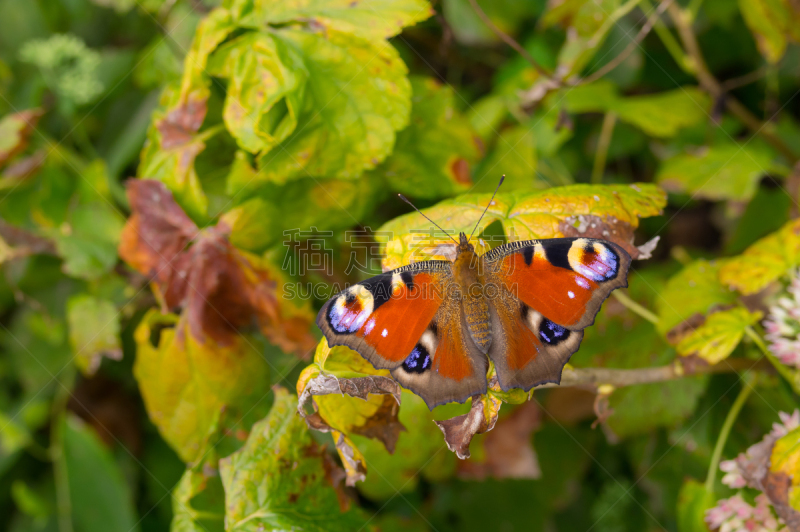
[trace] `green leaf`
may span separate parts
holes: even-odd
[[[710,262],[703,260],[696,260],[671,277],[656,303],[659,320],[657,327],[661,335],[666,335],[671,330],[697,314],[704,316],[716,306],[722,306],[736,303],[737,297],[735,293],[721,284],[719,278],[721,264],[717,262]]]
[[[568,28],[567,38],[559,53],[558,62],[558,70],[564,78],[579,74],[588,64],[603,43],[609,32],[617,21],[638,5],[639,0],[601,0],[597,1],[589,0],[569,0],[558,4],[553,3],[548,11],[542,18],[541,24],[545,27],[558,23]]]
[[[575,216],[592,214],[601,217],[613,217],[620,223],[629,224],[633,229],[638,226],[639,218],[658,215],[665,204],[665,194],[656,186],[648,184],[598,186],[575,185],[550,189],[538,192],[523,192],[498,195],[482,219],[482,214],[490,199],[490,194],[477,194],[465,195],[441,202],[424,212],[430,219],[452,233],[462,231],[469,234],[480,218],[482,220],[475,234],[479,236],[485,228],[495,221],[500,221],[509,239],[551,238],[564,236],[559,227],[561,223]],[[443,234],[432,238],[428,229],[432,224],[418,213],[411,213],[395,219],[381,227],[378,233],[386,233],[391,236],[379,236],[385,256],[383,263],[384,268],[391,269],[408,263],[413,253],[418,260],[421,254],[427,256],[427,248],[448,240]],[[429,236],[422,239],[420,231]]]
[[[675,136],[681,129],[701,123],[707,119],[710,108],[710,99],[707,94],[698,88],[689,86],[655,94],[624,97],[619,95],[614,84],[605,79],[591,84],[568,89],[563,92],[566,110],[575,113],[598,112],[615,112],[621,121],[628,123],[655,137],[669,138]]]
[[[74,277],[89,279],[96,279],[111,271],[117,262],[117,249],[124,220],[117,210],[105,203],[96,202],[76,207],[70,214],[68,223],[62,225],[54,236],[58,253],[64,260],[63,271]]]
[[[664,161],[656,177],[656,181],[668,191],[690,193],[695,197],[713,200],[749,200],[755,193],[759,180],[773,168],[771,152],[757,144],[752,144],[739,146],[734,144],[721,144],[702,149],[696,153],[681,153]]]
[[[466,117],[462,116],[454,104],[454,93],[451,87],[439,83],[431,78],[411,77],[411,85],[413,94],[410,124],[397,135],[395,149],[382,165],[375,169],[375,173],[385,177],[392,190],[420,198],[436,198],[464,192],[472,185],[470,171],[481,155],[477,137]]]
[[[230,238],[232,243],[238,247],[250,250],[260,250],[280,242],[286,238],[284,231],[308,230],[313,227],[332,231],[350,227],[363,221],[387,193],[385,183],[373,172],[366,172],[358,180],[301,178],[283,184],[267,183],[258,190],[258,195],[247,199],[223,215],[223,219],[232,229]],[[256,170],[252,168],[245,153],[240,151],[236,155],[228,177],[228,188],[234,195],[236,190],[243,190],[258,179]],[[282,198],[276,203],[273,198]]]
[[[139,529],[139,520],[135,515],[132,495],[129,491],[122,474],[112,456],[92,430],[76,417],[70,415],[60,421],[63,438],[63,461],[66,471],[73,522],[76,529],[85,532],[128,532]]]
[[[400,434],[394,452],[390,455],[380,442],[357,435],[353,435],[353,441],[362,452],[369,467],[369,473],[364,481],[358,484],[359,492],[373,500],[385,500],[397,494],[413,492],[417,487],[421,478],[439,482],[451,477],[455,472],[457,459],[454,453],[448,451],[440,429],[433,423],[434,419],[446,419],[462,413],[467,406],[454,404],[438,406],[432,413],[419,396],[404,390],[402,396],[399,420],[408,429]]]
[[[184,62],[184,70],[178,98],[172,99],[171,104],[185,103],[191,100],[204,101],[208,98],[210,79],[206,69],[209,56],[225,39],[236,27],[230,14],[227,9],[217,8],[212,11],[198,24],[191,47],[186,55]],[[165,92],[165,96],[169,94],[169,89]]]
[[[546,188],[546,183],[539,179],[537,173],[537,145],[535,132],[525,124],[502,131],[497,137],[495,147],[481,163],[475,175],[475,186],[471,188],[473,192],[493,192],[501,175],[506,175],[503,187],[504,193]]]
[[[691,479],[687,479],[683,484],[680,490],[678,501],[677,514],[677,523],[679,532],[707,532],[708,528],[705,521],[705,512],[715,505],[714,494],[706,490],[704,484]]]
[[[787,274],[800,264],[800,220],[792,220],[777,231],[761,239],[746,249],[744,253],[726,261],[719,273],[720,280],[726,285],[740,291],[744,294],[752,294],[760,291],[770,283]]]
[[[257,403],[266,392],[263,387],[269,382],[267,364],[246,337],[240,335],[229,345],[215,345],[209,337],[202,344],[188,331],[188,327],[174,315],[164,315],[152,308],[144,317],[134,333],[137,349],[134,371],[148,414],[165,439],[185,462],[191,462],[201,456],[209,436],[216,425],[223,410],[233,408],[247,410]]]
[[[739,7],[746,24],[750,28],[759,50],[768,62],[775,64],[784,56],[789,39],[795,42],[800,41],[800,15],[796,6],[789,0],[739,0]]]
[[[208,63],[209,74],[228,79],[228,84],[223,117],[228,130],[242,148],[253,153],[270,150],[295,130],[298,115],[302,110],[305,84],[308,73],[298,52],[273,35],[255,32],[249,32],[224,44],[215,51]]]
[[[306,22],[310,20],[327,31],[332,30],[372,39],[389,38],[399,33],[404,27],[413,25],[432,16],[434,12],[426,0],[387,0],[379,2],[364,2],[349,0],[289,0],[278,2],[254,2],[252,10],[247,6],[250,2],[238,0],[228,0],[224,4],[241,17],[238,21],[241,26],[260,28],[265,24],[279,25],[295,22]]]
[[[469,45],[481,45],[492,44],[500,40],[489,26],[480,18],[472,7],[468,0],[443,0],[442,9],[445,19],[459,42]],[[514,35],[527,18],[538,15],[537,2],[520,2],[513,0],[480,0],[478,3],[488,18],[502,31],[507,34]]]
[[[274,34],[302,56],[309,74],[306,90],[306,102],[294,133],[272,150],[259,156],[259,180],[280,182],[304,176],[355,179],[365,170],[373,168],[389,155],[394,145],[396,132],[407,125],[410,109],[411,87],[406,75],[406,67],[393,47],[384,41],[370,41],[331,29],[322,34],[285,28]]]
[[[170,528],[171,532],[208,532],[224,530],[224,519],[225,499],[220,477],[215,469],[205,460],[200,464],[187,470],[175,487],[172,494],[173,518]]]
[[[763,316],[761,312],[750,313],[746,308],[738,308],[716,312],[710,315],[702,325],[694,330],[681,340],[676,349],[682,356],[696,355],[704,359],[710,364],[716,364],[728,357],[744,336],[746,328],[751,326],[758,322]]]
[[[116,360],[121,360],[122,354],[119,335],[120,331],[119,317],[120,313],[112,302],[83,294],[71,297],[67,304],[67,321],[69,328],[69,339],[75,358],[75,363],[85,375],[93,375],[99,367],[103,356]]]
[[[320,449],[313,440],[302,418],[298,415],[296,398],[288,394],[285,389],[275,388],[275,403],[266,418],[255,424],[243,448],[220,462],[220,472],[226,496],[226,531],[286,530],[329,531],[360,529],[368,523],[356,511],[344,511],[328,476],[325,451]]]

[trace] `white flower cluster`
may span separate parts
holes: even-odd
[[[770,307],[768,316],[764,323],[766,331],[766,338],[770,345],[770,349],[781,362],[787,365],[800,368],[800,271],[793,278],[785,294],[778,298],[775,304]]]

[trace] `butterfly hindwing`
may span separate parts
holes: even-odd
[[[584,328],[592,324],[601,304],[615,288],[627,286],[627,275],[631,258],[621,247],[607,241],[584,238],[564,238],[510,243],[496,248],[483,256],[488,281],[501,288],[493,304],[492,329],[495,338],[488,354],[495,364],[500,385],[505,389],[516,387],[527,390],[545,382],[560,382],[561,370],[580,344]]]
[[[344,345],[358,352],[378,369],[389,369],[400,384],[423,398],[431,409],[436,405],[454,401],[463,402],[472,395],[486,392],[487,359],[464,334],[466,330],[458,292],[452,290],[451,262],[447,261],[425,261],[381,274],[344,290],[326,303],[318,314],[317,323],[331,346]]]
[[[486,393],[487,387],[486,374],[488,367],[488,360],[469,337],[460,300],[454,297],[449,297],[443,303],[435,317],[405,361],[390,373],[403,386],[423,398],[430,409],[438,405],[450,402],[463,402],[473,395]]]

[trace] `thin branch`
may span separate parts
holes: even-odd
[[[664,0],[650,16],[637,35],[620,54],[589,76],[580,81],[579,84],[584,84],[591,83],[601,78],[613,70],[629,57],[632,52],[636,49],[653,28],[659,18],[674,0]]]
[[[746,327],[745,332],[749,338],[751,338],[767,359],[784,379],[786,379],[792,388],[796,393],[800,394],[800,380],[799,375],[791,370],[785,365],[768,349],[763,340],[751,327]]]
[[[767,67],[762,67],[747,74],[721,82],[720,87],[726,92],[742,87],[762,79],[767,73]]]
[[[605,115],[603,120],[595,156],[590,182],[593,184],[601,184],[602,178],[605,168],[608,151],[617,119],[617,114],[612,111],[608,111]]]
[[[634,385],[673,380],[693,375],[738,372],[751,370],[772,372],[772,367],[764,359],[757,361],[741,358],[734,358],[725,360],[715,365],[692,366],[691,372],[679,359],[671,365],[633,369],[585,368],[564,368],[560,385],[554,384],[545,384],[536,388],[547,388],[561,386],[581,387],[596,390],[599,385],[610,385],[616,388]]]
[[[717,79],[712,75],[705,62],[691,26],[691,15],[675,3],[669,5],[667,10],[677,29],[681,40],[691,60],[691,66],[694,74],[703,88],[711,95],[714,100],[718,100],[724,96],[724,102],[729,112],[742,122],[754,133],[762,136],[787,158],[793,164],[798,158],[791,148],[777,135],[769,123],[765,123],[760,120],[736,99],[726,93]]]
[[[526,61],[530,63],[537,72],[544,77],[551,78],[552,74],[535,60],[524,47],[523,47],[514,39],[497,27],[486,14],[477,2],[477,0],[469,0],[473,9],[480,18],[491,30],[496,35],[507,44],[519,53]]]

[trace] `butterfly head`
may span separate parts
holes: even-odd
[[[474,245],[470,244],[468,238],[464,232],[461,232],[459,236],[459,242],[457,250],[459,254],[467,252],[474,252]]]

